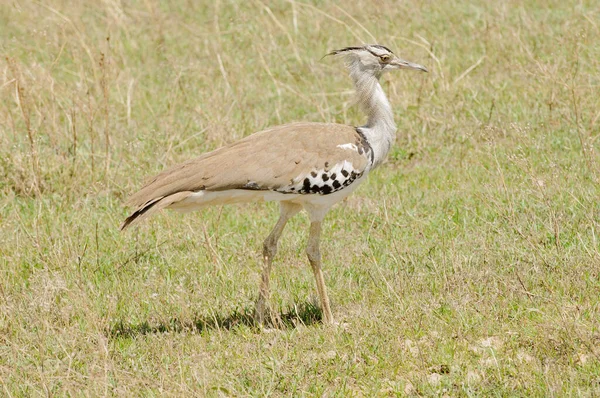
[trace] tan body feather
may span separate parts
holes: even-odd
[[[177,207],[177,203],[185,199],[193,193],[200,191],[214,192],[239,189],[276,191],[299,182],[315,170],[327,170],[343,162],[351,164],[353,169],[362,174],[369,165],[369,160],[366,152],[364,138],[353,126],[329,123],[295,123],[276,127],[259,132],[226,146],[170,168],[159,174],[140,190],[129,198],[127,203],[136,207],[136,211],[123,223],[123,229],[139,217],[144,218],[158,210],[170,206]]]

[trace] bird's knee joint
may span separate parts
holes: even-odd
[[[272,258],[276,255],[277,251],[277,243],[272,241],[268,238],[263,244],[263,256],[265,257]]]
[[[308,258],[311,263],[318,262],[320,262],[321,258],[320,252],[319,249],[311,246],[307,246],[306,253]]]

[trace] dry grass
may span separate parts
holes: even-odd
[[[355,395],[592,396],[600,394],[600,188],[600,45],[600,7],[595,1],[421,2],[214,2],[54,2],[11,1],[0,6],[0,154],[0,383],[6,396],[69,395]],[[362,116],[351,107],[350,82],[335,60],[319,60],[329,49],[375,41],[398,50],[404,57],[429,66],[429,75],[398,73],[384,80],[396,113],[399,140],[388,162],[328,217],[324,243],[327,281],[336,318],[348,325],[333,329],[322,327],[314,301],[314,283],[303,253],[307,220],[298,216],[285,232],[274,276],[274,302],[283,323],[271,333],[257,331],[247,319],[257,292],[260,264],[259,249],[277,214],[272,204],[211,209],[194,215],[163,214],[129,235],[116,230],[126,211],[120,203],[145,177],[170,165],[274,124],[300,120],[362,123]]]

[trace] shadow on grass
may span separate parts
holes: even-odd
[[[239,326],[258,327],[254,319],[254,309],[247,307],[241,310],[235,310],[228,315],[215,314],[211,316],[203,316],[190,320],[182,320],[175,318],[153,325],[146,321],[135,324],[129,324],[120,320],[107,330],[107,337],[112,338],[130,338],[142,335],[165,333],[176,333],[201,332],[209,330],[230,330]],[[310,302],[303,302],[290,307],[285,311],[268,315],[264,326],[268,328],[287,329],[292,329],[302,325],[307,326],[321,322],[322,318],[321,308]]]

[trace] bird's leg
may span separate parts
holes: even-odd
[[[288,220],[301,210],[302,206],[295,204],[281,202],[280,211],[280,217],[273,229],[263,243],[263,256],[264,264],[262,272],[258,298],[255,310],[255,319],[260,325],[264,324],[266,307],[269,299],[270,291],[270,275],[273,259],[276,254],[278,245],[278,241]]]
[[[320,242],[321,228],[321,221],[312,221],[311,223],[306,252],[315,276],[318,294],[319,294],[325,324],[333,324],[333,318],[327,293],[321,266]]]

